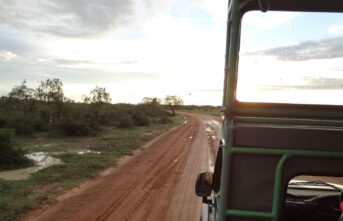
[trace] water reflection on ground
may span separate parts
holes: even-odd
[[[48,153],[42,152],[34,152],[36,153],[31,153],[26,155],[26,157],[34,161],[34,166],[26,168],[14,170],[12,170],[0,172],[0,179],[11,180],[21,180],[28,179],[31,174],[36,172],[42,169],[53,165],[60,164],[63,162],[60,159],[49,156]]]

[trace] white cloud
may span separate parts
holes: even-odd
[[[0,0],[0,23],[6,24],[13,27],[23,30],[27,30],[47,33],[59,36],[74,37],[90,36],[99,34],[115,28],[120,25],[124,24],[131,20],[134,16],[134,0],[96,0],[92,1],[76,0],[39,0],[33,1],[13,0],[9,1],[5,0]]]
[[[62,79],[66,86],[74,82],[80,82],[80,90],[88,92],[89,88],[82,88],[83,84],[98,84],[101,80],[115,85],[113,94],[125,94],[119,102],[138,102],[142,97],[162,93],[161,88],[165,89],[165,94],[176,94],[183,90],[190,100],[195,100],[195,93],[189,96],[189,92],[206,88],[222,88],[225,44],[226,11],[227,6],[225,1],[221,2],[209,0],[105,0],[86,1],[82,0],[38,0],[22,4],[23,0],[9,0],[5,5],[5,0],[0,0],[0,28],[7,26],[21,33],[33,35],[29,42],[36,45],[38,49],[32,53],[28,49],[25,55],[20,50],[7,49],[20,52],[20,62],[16,67],[26,64],[24,73],[31,73],[33,79],[40,79],[44,77],[54,77]],[[66,95],[70,93],[73,98],[81,96],[75,86],[66,87]],[[206,100],[210,102],[214,99],[199,95],[199,100],[194,102],[205,104]],[[221,94],[217,93],[219,104],[221,100]],[[57,73],[49,76],[44,73]]]
[[[18,57],[18,55],[10,51],[4,50],[0,50],[0,58],[2,61],[6,61],[7,62],[17,57]]]
[[[295,18],[298,14],[297,12],[271,12],[265,13],[257,11],[253,11],[245,14],[243,18],[245,24],[261,29],[272,29],[277,27]]]
[[[338,35],[343,34],[343,25],[334,25],[332,26],[328,29],[328,33],[332,35]]]

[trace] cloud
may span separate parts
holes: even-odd
[[[320,59],[339,58],[343,57],[343,37],[334,38],[326,39],[318,41],[310,41],[302,42],[296,45],[283,47],[279,47],[257,52],[247,53],[247,55],[268,55],[275,56],[281,60],[296,60],[300,61],[303,60]]]
[[[332,26],[328,29],[328,33],[332,35],[338,35],[343,34],[343,25],[334,25]]]
[[[272,29],[277,27],[295,18],[298,14],[297,12],[285,12],[281,13],[275,12],[271,12],[265,13],[257,11],[252,11],[254,12],[249,12],[244,15],[243,19],[243,23],[260,29]]]
[[[61,59],[56,59],[52,61],[54,62],[53,63],[60,65],[72,65],[87,64],[104,65],[121,64],[131,64],[138,63],[138,61],[134,60],[130,61],[126,61],[112,62],[96,62],[85,60],[79,60]],[[42,60],[42,62],[47,62],[44,60]]]
[[[306,90],[335,90],[342,89],[343,87],[343,79],[341,78],[335,78],[315,77],[308,77],[301,79],[305,82],[301,85],[272,85],[267,85],[259,87],[258,90],[263,91],[284,91],[297,89]]]
[[[41,0],[31,1],[13,0],[9,1],[5,0],[0,0],[0,23],[6,24],[21,29],[31,30],[41,32],[49,33],[54,35],[70,37],[75,37],[95,35],[107,31],[131,20],[132,20],[134,13],[134,0],[95,0],[91,1],[85,0]]]
[[[120,27],[136,21],[140,23],[144,19],[166,13],[174,14],[175,10],[182,14],[185,14],[192,18],[198,15],[198,12],[201,8],[212,13],[217,9],[211,5],[209,0],[162,0],[158,1],[152,0],[56,0],[37,0],[33,1],[15,0],[0,0],[0,23],[5,24],[18,29],[52,34],[53,35],[67,37],[88,37],[97,35]],[[221,5],[216,4],[218,9]]]
[[[6,61],[7,62],[17,57],[18,57],[18,55],[10,51],[4,50],[0,50],[0,58],[2,61]]]

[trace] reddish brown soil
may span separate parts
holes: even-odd
[[[194,189],[195,180],[198,173],[202,171],[208,171],[213,165],[214,156],[218,144],[219,124],[213,117],[194,114],[186,114],[187,123],[162,135],[129,159],[124,161],[116,167],[108,169],[100,174],[99,178],[86,182],[78,188],[68,192],[58,198],[58,202],[51,207],[36,209],[23,218],[28,221],[62,221],[119,220],[147,220],[152,221],[171,220],[186,221],[199,220],[201,212],[201,199],[195,196]]]

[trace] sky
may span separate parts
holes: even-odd
[[[0,0],[0,95],[7,95],[13,86],[18,85],[26,78],[29,87],[36,87],[42,80],[57,78],[63,82],[65,95],[73,100],[80,101],[82,95],[87,95],[96,86],[104,87],[110,92],[113,103],[139,103],[145,97],[163,98],[167,95],[176,95],[182,98],[185,104],[210,105],[221,105],[223,90],[227,1],[211,0],[78,0],[37,0],[33,1],[15,0]],[[343,15],[323,13],[277,12],[247,12],[243,18],[240,53],[237,99],[243,101],[336,104],[343,104],[343,23]]]
[[[36,87],[42,80],[57,78],[63,82],[65,96],[78,101],[82,95],[86,95],[96,86],[104,87],[111,94],[112,102],[139,103],[145,96],[162,98],[167,95],[176,95],[181,97],[185,104],[200,104],[221,105],[222,97],[227,5],[227,1],[209,0],[162,0],[158,1],[148,0],[37,0],[33,1],[15,0],[0,0],[0,95],[6,95],[14,85],[19,85],[25,78],[29,87]]]
[[[343,105],[343,14],[335,13],[319,13],[271,12],[267,13],[257,12],[249,12],[243,18],[240,58],[238,72],[238,84],[237,99],[241,101],[284,103],[310,104]]]

